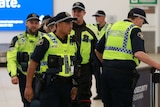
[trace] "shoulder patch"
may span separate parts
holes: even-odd
[[[9,45],[9,47],[14,47],[14,43],[13,40],[12,40]]]
[[[143,41],[144,39],[142,32],[138,32],[137,34],[138,38],[139,36]]]
[[[44,43],[44,39],[40,39],[38,42],[37,46],[42,45]]]
[[[17,36],[13,37],[13,38],[10,43],[9,46],[10,47],[14,47],[18,39],[18,37]]]

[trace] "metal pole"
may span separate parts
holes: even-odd
[[[153,103],[153,107],[160,107],[160,101],[159,103],[160,97],[160,83],[159,85],[160,81],[160,71],[159,70],[155,70],[155,72],[153,74],[153,90],[154,88],[153,92],[154,90],[153,97],[153,101],[152,99]]]

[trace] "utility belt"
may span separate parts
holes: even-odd
[[[40,74],[36,74],[36,77],[40,80],[44,82],[42,83],[50,84],[51,82],[62,83],[71,83],[73,78],[73,76],[66,77],[57,75],[52,75],[44,73]]]
[[[55,75],[57,76],[53,76],[51,79],[51,82],[56,83],[63,84],[68,83],[72,83],[72,76],[68,77],[66,77]]]
[[[28,67],[28,63],[30,59],[29,54],[26,52],[18,52],[17,55],[17,60],[18,62],[21,66],[23,72],[26,72]],[[40,70],[40,66],[41,65],[37,66],[36,71],[39,71]]]

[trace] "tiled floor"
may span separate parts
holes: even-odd
[[[22,105],[19,92],[18,87],[18,85],[12,85],[10,80],[10,76],[9,78],[6,67],[0,67],[0,107],[22,107]],[[102,107],[103,105],[101,101],[99,100],[95,101],[94,99],[92,102],[92,106],[90,107]],[[160,54],[156,55],[158,54],[150,54],[151,57],[156,60],[160,62]],[[95,81],[93,76],[93,82],[92,91],[93,97],[96,95],[95,90]],[[141,66],[146,66],[146,65],[142,63]]]
[[[20,97],[19,91],[18,89],[18,85],[15,85],[11,84],[10,77],[9,78],[8,73],[6,67],[0,67],[0,107],[22,107],[22,103]],[[102,102],[99,100],[95,100],[97,101],[92,101],[92,107],[102,107]],[[95,93],[95,87],[94,76],[93,78],[93,83],[92,90],[93,98],[96,94]]]
[[[0,68],[0,101],[1,107],[22,107],[22,105],[19,92],[18,87],[18,85],[12,85],[10,79],[9,75],[8,77],[8,73],[6,69],[7,68],[2,67],[4,68]]]

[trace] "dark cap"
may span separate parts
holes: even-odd
[[[51,18],[51,16],[49,15],[45,15],[42,20],[43,20],[43,21]]]
[[[53,18],[50,18],[47,24],[47,27],[51,26],[49,25],[53,25],[57,22],[56,21],[55,17],[51,17]]]
[[[106,16],[105,12],[103,10],[99,10],[93,15],[91,15],[96,17],[101,16]]]
[[[36,13],[32,13],[28,15],[26,20],[28,21],[32,20],[36,20],[40,21],[39,18],[39,17]]]
[[[72,10],[75,9],[85,10],[85,7],[83,3],[81,2],[77,2],[73,4],[72,9]]]
[[[58,13],[55,17],[56,19],[56,23],[63,22],[67,22],[75,20],[77,20],[77,18],[72,18],[70,14],[67,12],[62,12]]]
[[[145,11],[139,8],[133,8],[133,10],[132,8],[128,14],[128,18],[133,17],[133,16],[136,17],[140,17],[144,19],[144,24],[148,24],[147,20],[146,19],[146,15]]]

